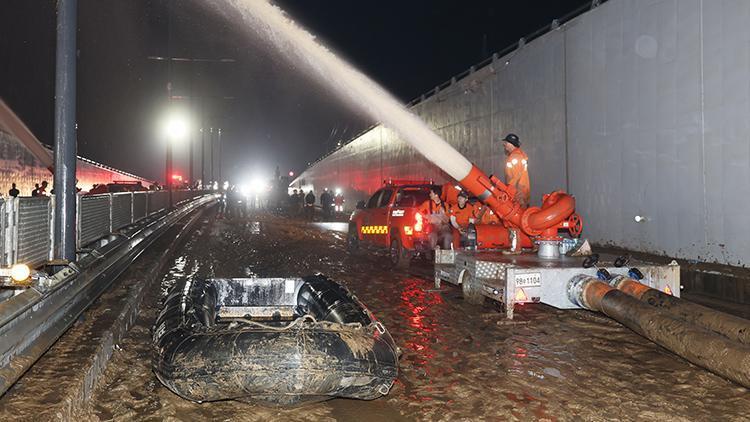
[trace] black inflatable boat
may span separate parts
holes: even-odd
[[[286,404],[325,400],[336,397],[374,399],[388,393],[397,375],[398,351],[389,333],[346,288],[323,276],[292,279],[213,279],[205,281],[195,280],[177,283],[168,295],[153,331],[155,350],[154,371],[161,382],[180,397],[199,402],[231,399]]]

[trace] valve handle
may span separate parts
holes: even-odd
[[[621,255],[616,258],[614,262],[614,266],[618,268],[623,267],[629,262],[630,258],[628,255]]]
[[[628,275],[635,280],[642,280],[644,277],[643,273],[637,268],[634,267],[629,270]]]
[[[605,281],[609,281],[612,277],[608,270],[604,268],[600,268],[597,272],[597,276],[600,280]]]
[[[590,268],[596,265],[599,261],[599,253],[595,253],[585,258],[582,264],[583,268]]]
[[[570,215],[567,222],[568,224],[568,230],[571,236],[575,238],[579,237],[583,230],[583,219],[578,213],[574,213]]]

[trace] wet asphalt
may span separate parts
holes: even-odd
[[[213,212],[207,215],[156,286],[150,290],[134,327],[119,347],[83,416],[82,420],[206,420],[249,421],[259,420],[372,421],[418,420],[535,420],[546,421],[589,420],[750,421],[750,392],[681,359],[605,317],[586,311],[562,311],[543,305],[521,306],[512,322],[504,319],[495,304],[472,305],[463,301],[459,290],[450,285],[435,290],[430,264],[416,261],[408,271],[389,269],[385,254],[365,251],[350,255],[346,250],[346,223],[311,223],[260,212],[229,220]],[[306,275],[321,272],[347,285],[386,326],[403,352],[398,380],[388,396],[374,401],[334,400],[287,409],[230,401],[198,404],[181,399],[161,385],[151,370],[150,330],[164,294],[177,280],[188,277],[278,277]]]

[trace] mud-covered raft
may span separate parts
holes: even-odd
[[[231,399],[286,404],[325,400],[336,397],[374,399],[388,393],[397,375],[398,351],[388,331],[346,288],[322,275],[302,278],[282,279],[227,279],[193,280],[177,283],[169,293],[153,330],[153,340],[155,348],[154,371],[161,382],[180,397],[199,402]]]

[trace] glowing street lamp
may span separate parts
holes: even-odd
[[[181,142],[186,138],[189,132],[189,124],[187,118],[180,114],[174,113],[168,117],[164,125],[164,130],[166,137],[169,142]]]
[[[169,193],[169,207],[171,208],[173,204],[172,195],[172,191],[174,183],[179,181],[173,176],[172,161],[172,144],[182,142],[188,136],[190,128],[188,119],[184,114],[173,111],[165,118],[162,126],[163,134],[167,141],[166,146],[165,180]]]

